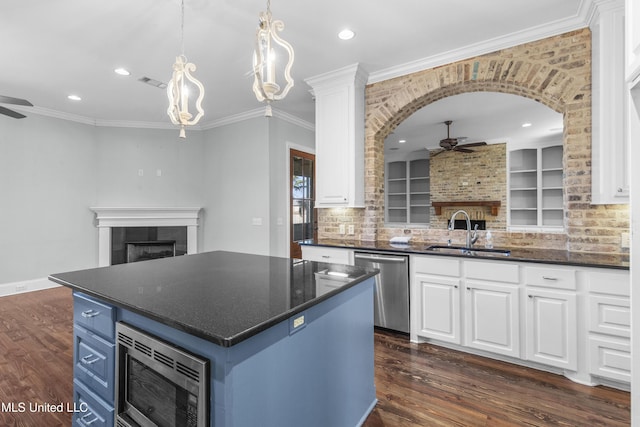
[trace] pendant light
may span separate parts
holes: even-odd
[[[277,20],[273,22],[270,7],[270,0],[267,0],[267,10],[259,14],[259,26],[256,33],[256,42],[254,56],[254,79],[253,90],[259,102],[266,102],[265,116],[272,117],[271,103],[284,98],[293,86],[294,82],[290,73],[294,60],[294,51],[290,44],[283,40],[278,34],[284,29],[284,22]],[[276,61],[285,61],[280,56],[276,57],[276,44],[285,49],[278,49],[279,52],[286,52],[288,57],[283,77],[286,82],[285,88],[281,89],[276,80]]]
[[[203,85],[191,73],[195,71],[196,67],[193,63],[189,63],[184,53],[184,0],[181,0],[181,47],[182,53],[177,57],[173,67],[173,75],[167,86],[167,93],[169,100],[169,106],[167,112],[173,124],[180,126],[179,138],[186,138],[185,130],[185,126],[195,125],[204,114],[201,104],[205,93]],[[189,104],[195,97],[195,109],[197,113],[194,117],[189,111]]]

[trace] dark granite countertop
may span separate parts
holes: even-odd
[[[212,252],[55,274],[48,276],[50,280],[119,307],[129,310],[222,346],[232,346],[335,295],[376,274],[378,270],[368,270],[358,267],[221,251]],[[316,275],[326,276],[327,269],[345,277],[332,281],[340,286],[336,288],[317,286]]]
[[[411,242],[407,245],[401,244],[392,244],[388,242],[365,242],[331,239],[317,241],[307,241],[303,243],[307,245],[345,248],[360,250],[368,250],[401,253],[440,256],[456,256],[471,259],[485,259],[567,265],[602,268],[623,269],[629,269],[629,254],[624,255],[595,253],[583,253],[558,250],[552,250],[528,248],[502,248],[510,251],[509,256],[478,252],[473,255],[457,254],[459,255],[429,252],[426,248],[439,243]]]

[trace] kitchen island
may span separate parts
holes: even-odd
[[[50,280],[74,289],[74,394],[76,402],[90,408],[89,413],[77,413],[73,418],[98,419],[97,425],[113,425],[118,394],[115,385],[115,324],[123,322],[210,361],[209,426],[328,426],[353,426],[361,424],[375,405],[373,346],[373,278],[377,272],[356,267],[220,251],[206,253],[50,275]]]

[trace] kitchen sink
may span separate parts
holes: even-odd
[[[428,246],[425,250],[428,252],[432,252],[446,254],[456,255],[479,256],[509,256],[512,252],[509,250],[499,249],[479,248],[469,248],[457,246],[439,245]]]

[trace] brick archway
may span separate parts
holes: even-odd
[[[362,219],[361,240],[377,240],[384,225],[384,140],[398,125],[420,108],[445,97],[468,92],[483,91],[501,92],[526,97],[537,101],[562,114],[564,118],[565,209],[570,207],[573,211],[598,209],[590,207],[591,151],[591,34],[587,28],[568,33],[385,81],[366,86],[365,144],[365,210]],[[562,236],[562,245],[574,250],[591,250],[600,243],[587,236],[583,227],[573,219],[571,214],[565,220],[567,234]],[[606,240],[598,252],[609,250]],[[589,242],[587,249],[583,242]]]

